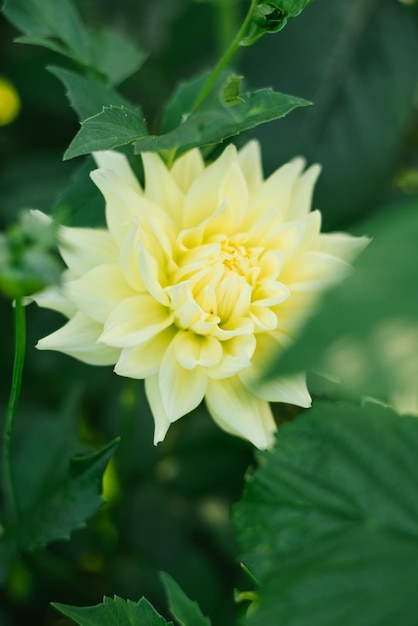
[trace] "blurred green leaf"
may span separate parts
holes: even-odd
[[[73,4],[68,0],[61,0],[57,2],[53,0],[5,0],[2,10],[7,19],[19,30],[23,31],[26,36],[20,39],[23,43],[34,43],[48,47],[52,45],[55,50],[73,56],[88,65],[90,61],[90,53],[88,35]],[[58,38],[59,46],[55,44]]]
[[[288,374],[308,369],[324,370],[343,382],[347,391],[389,399],[391,393],[409,384],[415,389],[418,372],[418,327],[417,323],[418,293],[414,286],[417,282],[418,252],[418,198],[410,198],[388,207],[386,213],[364,228],[373,236],[372,242],[359,258],[354,273],[341,284],[325,295],[320,308],[303,329],[296,343],[277,359],[271,369],[275,376]]]
[[[93,66],[103,73],[109,80],[110,85],[117,85],[125,79],[136,72],[142,65],[145,60],[147,55],[125,36],[120,33],[108,30],[89,32],[89,37],[91,49],[92,61]]]
[[[15,458],[15,487],[18,506],[18,521],[14,523],[4,520],[4,532],[0,538],[0,550],[16,553],[44,545],[54,540],[68,538],[73,530],[83,525],[88,517],[92,515],[103,502],[100,496],[102,489],[102,477],[107,465],[118,443],[118,438],[98,451],[82,456],[77,451],[74,432],[75,427],[74,418],[75,398],[66,403],[66,408],[54,417],[38,417],[33,425],[33,431],[26,431],[19,444],[18,453]]]
[[[334,626],[339,623],[361,626],[392,626],[395,622],[407,626],[414,626],[418,609],[416,582],[418,578],[418,509],[417,488],[418,422],[415,417],[400,417],[393,411],[379,404],[369,403],[361,407],[345,403],[317,403],[312,409],[279,430],[274,451],[261,454],[259,469],[248,479],[243,498],[235,507],[234,518],[242,551],[242,559],[259,581],[258,602],[250,607],[245,622],[249,626],[264,626],[268,624],[285,624],[289,626]]]
[[[233,75],[224,74],[213,92],[194,113],[190,114],[196,95],[205,81],[205,75],[181,85],[168,104],[162,127],[171,129],[161,135],[145,136],[135,141],[135,153],[143,151],[179,150],[183,152],[194,147],[217,143],[259,125],[282,117],[297,107],[310,105],[310,103],[299,98],[278,93],[266,88],[261,90],[238,94],[235,81],[235,104],[229,107],[224,98],[224,89],[231,85],[230,81]]]
[[[64,155],[65,160],[69,159],[96,151],[110,149],[131,143],[138,138],[147,134],[147,129],[143,118],[137,113],[128,108],[124,107],[109,106],[111,107],[104,107],[102,112],[89,118],[82,122],[81,129],[72,142]]]
[[[117,84],[139,69],[147,56],[132,42],[122,34],[106,30],[94,32],[88,31],[84,26],[72,2],[67,0],[6,0],[2,10],[7,19],[19,30],[26,33],[16,40],[21,43],[43,46],[70,58],[87,69],[93,69],[101,75],[110,84]]]
[[[162,572],[160,576],[167,594],[170,611],[175,620],[181,626],[210,626],[211,624],[210,620],[203,615],[197,603],[188,598],[177,583],[167,574]]]
[[[239,67],[251,83],[262,86],[268,81],[274,88],[302,95],[313,102],[314,106],[296,111],[276,126],[258,129],[257,133],[263,144],[263,156],[268,171],[275,170],[278,165],[299,154],[305,156],[309,162],[319,162],[324,168],[318,183],[315,196],[315,205],[322,210],[326,228],[344,227],[355,219],[373,211],[389,189],[391,175],[396,173],[408,126],[414,113],[414,101],[418,80],[418,31],[415,11],[394,0],[322,0],[312,4],[277,37],[266,37],[247,53]]]
[[[66,94],[72,107],[76,112],[81,121],[100,113],[104,107],[114,106],[132,108],[132,105],[115,91],[98,80],[91,77],[85,77],[75,72],[65,69],[57,67],[48,67],[49,71],[53,74],[63,83],[67,90]]]
[[[89,607],[77,607],[56,603],[51,604],[61,613],[75,622],[80,626],[116,626],[173,626],[171,621],[168,623],[162,616],[158,614],[149,602],[144,597],[137,603],[130,601],[126,601],[116,595],[113,599],[105,597],[102,604]]]

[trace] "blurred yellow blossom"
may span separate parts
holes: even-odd
[[[21,106],[20,103],[20,99],[17,91],[11,82],[0,76],[0,126],[6,125],[12,122],[16,118],[20,111]]]
[[[341,233],[320,234],[321,213],[311,210],[312,191],[320,169],[316,164],[304,172],[304,160],[299,158],[287,163],[264,181],[258,142],[250,142],[239,152],[230,144],[216,161],[206,167],[197,148],[180,157],[169,170],[156,153],[142,153],[146,187],[142,189],[123,155],[110,151],[94,154],[99,168],[90,175],[105,197],[107,229],[60,228],[60,251],[68,267],[61,288],[52,288],[34,297],[38,304],[61,312],[70,319],[61,329],[39,341],[38,348],[58,350],[91,364],[114,365],[117,375],[143,379],[155,422],[155,444],[163,439],[170,425],[199,405],[203,398],[213,419],[227,432],[246,438],[259,448],[269,447],[276,427],[269,402],[285,402],[306,408],[312,403],[303,375],[260,383],[258,379],[269,359],[294,339],[301,324],[312,311],[321,291],[351,272],[350,262],[367,243],[367,239]]]

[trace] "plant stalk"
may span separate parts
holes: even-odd
[[[25,308],[20,297],[15,300],[14,313],[15,343],[15,353],[10,396],[6,418],[5,429],[2,445],[2,459],[3,481],[4,503],[4,515],[6,523],[15,523],[18,518],[18,505],[15,484],[15,480],[13,468],[13,456],[12,452],[13,444],[13,431],[15,418],[20,395],[26,347],[26,321]]]
[[[254,9],[256,5],[256,0],[251,0],[251,4],[246,16],[237,34],[223,55],[214,68],[196,99],[190,113],[193,114],[206,98],[208,96],[221,74],[226,68],[237,51],[245,37],[252,20]]]

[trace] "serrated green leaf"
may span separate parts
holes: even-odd
[[[103,502],[101,495],[103,473],[120,440],[116,439],[100,450],[86,456],[72,458],[67,470],[66,476],[60,476],[58,481],[56,474],[53,481],[42,485],[42,492],[37,494],[38,498],[33,507],[25,512],[25,518],[20,524],[17,531],[18,543],[21,548],[28,549],[45,545],[54,540],[68,538],[73,530],[83,525],[88,517],[92,515]]]
[[[26,433],[19,447],[19,453],[14,460],[15,486],[18,508],[18,518],[16,522],[4,521],[4,531],[0,537],[0,553],[4,548],[11,554],[45,545],[54,540],[68,538],[73,530],[83,525],[88,517],[92,515],[101,504],[102,477],[108,462],[118,444],[118,440],[114,440],[105,447],[91,454],[80,456],[77,452],[74,431],[74,411],[78,396],[73,392],[71,400],[66,402],[65,410],[52,417],[38,416],[34,421],[33,430]]]
[[[72,107],[78,115],[81,121],[100,113],[104,107],[114,106],[130,108],[133,108],[128,101],[121,96],[114,90],[107,86],[102,82],[91,77],[85,77],[75,72],[65,69],[57,67],[48,67],[49,71],[59,79],[63,83],[67,90],[66,94]]]
[[[70,159],[79,156],[97,151],[110,149],[128,144],[147,134],[147,129],[143,118],[137,113],[123,106],[119,107],[110,106],[104,108],[102,112],[87,119],[82,123],[80,130],[67,150],[64,156],[64,160]]]
[[[392,393],[410,385],[413,391],[418,373],[417,351],[418,345],[417,311],[418,307],[418,292],[411,286],[416,284],[416,269],[418,265],[418,198],[411,198],[392,205],[384,215],[365,226],[367,232],[373,235],[373,241],[357,260],[355,272],[341,284],[325,295],[320,308],[303,329],[296,343],[277,359],[270,371],[275,375],[285,375],[306,369],[318,370],[330,373],[344,384],[343,392],[370,395],[389,400]]]
[[[181,626],[211,626],[210,620],[203,615],[197,603],[189,599],[177,583],[167,574],[162,572],[160,576],[167,594],[170,612],[176,621]]]
[[[113,599],[105,597],[102,604],[89,607],[77,607],[56,603],[51,604],[61,613],[75,622],[80,626],[122,626],[173,626],[172,622],[168,622],[160,615],[155,610],[149,602],[143,597],[138,603],[130,601],[126,601],[116,595]]]
[[[225,106],[220,98],[208,100],[194,113],[187,117],[187,111],[184,112],[184,121],[175,129],[165,134],[150,136],[145,136],[135,141],[135,150],[137,154],[143,151],[157,151],[174,149],[184,152],[194,147],[217,143],[266,122],[278,119],[298,107],[311,104],[305,100],[275,92],[270,89],[263,89],[242,94],[242,101],[230,107]]]
[[[414,417],[400,417],[392,410],[376,403],[368,403],[361,407],[345,403],[318,402],[313,409],[279,429],[274,450],[261,456],[259,469],[248,479],[242,500],[235,507],[234,518],[242,551],[242,558],[259,581],[258,602],[250,607],[245,623],[249,626],[264,626],[268,624],[285,624],[289,626],[334,626],[339,623],[361,626],[392,626],[395,622],[407,626],[414,626],[418,609],[416,582],[418,578],[418,507],[417,490],[418,420]]]

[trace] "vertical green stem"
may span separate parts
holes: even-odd
[[[230,41],[234,38],[239,21],[238,12],[238,6],[239,0],[218,0],[216,4],[217,28],[217,36],[219,52],[222,55],[224,51],[228,46]]]
[[[26,329],[25,308],[20,297],[15,300],[14,313],[15,335],[15,354],[11,389],[2,445],[2,460],[5,518],[7,522],[16,522],[18,515],[18,506],[16,493],[12,459],[13,433],[14,422],[16,414],[20,393],[21,387],[26,345]]]
[[[191,109],[190,114],[195,112],[209,94],[217,81],[221,74],[226,68],[244,40],[252,21],[254,10],[256,6],[257,0],[251,0],[250,7],[244,20],[239,30],[221,58],[209,76],[206,82],[197,97]],[[224,0],[219,8],[219,20],[222,21],[224,30],[222,37],[229,36],[233,26],[232,15],[235,17],[235,5],[234,0]],[[177,149],[173,148],[167,152],[165,160],[169,169],[175,161]]]
[[[253,16],[254,9],[256,5],[256,0],[251,0],[251,4],[247,14],[237,34],[211,73],[195,101],[191,110],[191,114],[195,112],[209,94],[221,74],[226,68],[237,51],[244,39],[251,24]]]

